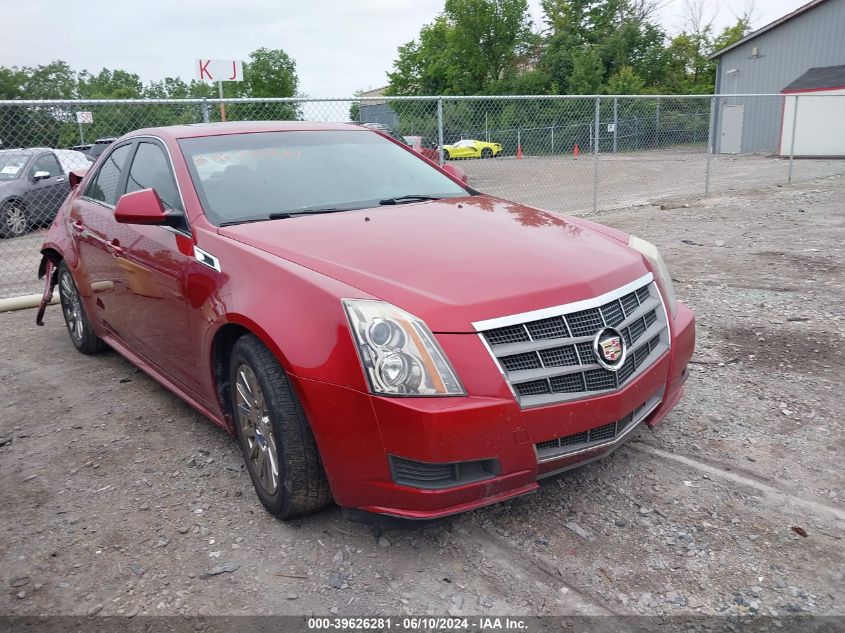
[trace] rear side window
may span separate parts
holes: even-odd
[[[127,193],[153,187],[167,208],[183,210],[169,161],[159,145],[147,142],[141,142],[138,146],[129,173],[126,190]]]
[[[88,186],[85,192],[86,197],[114,206],[122,191],[118,191],[127,159],[132,145],[128,144],[119,147],[109,154]]]
[[[34,161],[29,175],[33,175],[39,172],[48,172],[51,177],[61,176],[63,171],[57,159],[54,154],[48,153],[40,156]]]
[[[91,157],[97,158],[108,148],[111,143],[111,141],[107,142],[96,142],[90,147],[88,152]]]

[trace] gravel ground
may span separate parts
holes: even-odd
[[[545,485],[536,494],[425,526],[375,526],[349,520],[337,507],[289,524],[266,515],[253,493],[234,441],[113,352],[86,358],[71,348],[57,308],[49,308],[45,328],[35,328],[33,311],[0,314],[7,350],[0,359],[0,582],[0,614],[425,614],[762,614],[783,618],[798,614],[845,614],[845,488],[841,350],[845,340],[844,177],[701,200],[690,200],[598,214],[594,218],[658,243],[676,277],[676,294],[698,312],[699,341],[685,398],[657,430],[642,429],[613,455]]]

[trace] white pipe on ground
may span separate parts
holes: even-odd
[[[0,299],[0,312],[12,311],[25,309],[36,308],[40,303],[42,296],[41,294],[33,294],[3,299]],[[54,291],[50,304],[54,304],[58,303],[58,292]]]

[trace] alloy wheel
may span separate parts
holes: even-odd
[[[81,342],[83,337],[83,326],[82,309],[80,299],[74,283],[69,273],[65,272],[61,275],[59,286],[62,306],[66,323],[70,336],[77,342]]]
[[[13,236],[18,236],[22,235],[26,232],[27,224],[27,217],[25,209],[21,206],[17,204],[10,204],[3,212],[3,222],[7,234]]]
[[[236,371],[236,411],[247,450],[247,459],[251,462],[254,475],[265,492],[270,495],[275,494],[279,484],[279,464],[276,443],[269,411],[254,371],[247,364],[241,364]]]

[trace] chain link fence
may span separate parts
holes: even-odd
[[[44,228],[51,222],[69,191],[69,172],[87,169],[116,137],[137,129],[169,125],[244,120],[302,120],[361,123],[389,132],[427,158],[460,166],[468,175],[470,185],[483,192],[557,212],[583,215],[610,208],[656,203],[675,203],[680,199],[845,174],[845,95],[803,94],[787,95],[665,96],[540,96],[416,97],[352,99],[305,99],[42,101],[0,101],[0,299],[39,291],[36,274]]]

